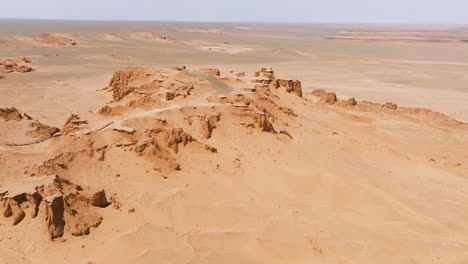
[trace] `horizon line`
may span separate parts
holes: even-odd
[[[49,21],[82,22],[151,22],[174,23],[220,23],[233,24],[237,23],[244,24],[281,24],[324,25],[386,25],[409,26],[468,26],[468,23],[433,23],[421,22],[417,23],[415,22],[411,23],[403,22],[359,22],[343,21],[327,22],[311,21],[307,22],[291,21],[246,21],[224,20],[168,20],[146,19],[73,19],[51,18],[29,18],[7,17],[0,17],[0,20],[12,20]]]

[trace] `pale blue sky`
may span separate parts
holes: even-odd
[[[468,0],[227,0],[102,0],[1,0],[0,18],[27,18],[60,19],[123,20],[159,20],[182,21],[222,21],[275,22],[354,23],[403,23],[418,24],[422,23],[437,24],[468,24]]]

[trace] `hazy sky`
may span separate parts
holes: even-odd
[[[182,21],[230,21],[269,22],[304,22],[337,23],[341,22],[354,23],[397,23],[468,24],[468,0],[226,0],[65,0],[1,0],[0,18],[31,18],[54,19],[130,20],[159,20]]]

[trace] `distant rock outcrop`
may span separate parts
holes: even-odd
[[[172,66],[171,68],[172,70],[181,71],[186,69],[186,66],[180,66],[182,67],[176,66]]]
[[[397,104],[390,102],[388,102],[382,105],[383,108],[393,109],[393,110],[398,108]]]
[[[32,60],[29,58],[25,57],[21,57],[20,59],[19,57],[19,62],[26,63],[32,63]]]
[[[14,72],[25,73],[35,71],[31,67],[23,65],[19,65],[14,61],[10,59],[8,59],[0,63],[0,73],[10,73]]]
[[[353,97],[351,98],[349,98],[346,102],[345,100],[345,105],[352,106],[358,105],[357,104],[357,102],[355,98]]]
[[[281,88],[279,87],[285,88],[288,93],[293,93],[300,97],[302,97],[302,86],[300,81],[296,80],[289,80],[277,79],[276,81],[275,79],[274,86],[276,88]]]
[[[235,74],[237,77],[245,77],[246,76],[245,72],[239,72]]]
[[[72,39],[68,37],[62,36],[57,34],[49,33],[42,33],[40,34],[35,36],[34,40],[44,45],[51,46],[56,46],[60,47],[69,46],[74,46],[78,44]]]
[[[328,104],[333,104],[338,101],[337,98],[336,93],[332,92],[328,93],[323,97],[321,101]]]
[[[260,68],[262,69],[254,74],[257,79],[252,80],[255,82],[262,83],[264,87],[268,87],[276,89],[280,88],[285,89],[289,93],[293,93],[302,98],[302,87],[301,82],[297,80],[293,80],[277,79],[274,74],[274,70],[271,68]]]
[[[321,89],[315,89],[312,91],[312,95],[319,97],[321,102],[328,104],[335,104],[338,100],[335,92],[326,92],[325,90]]]
[[[199,70],[201,71],[201,72],[215,76],[220,76],[220,70],[215,68],[204,68]]]

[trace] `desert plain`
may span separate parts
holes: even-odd
[[[468,263],[468,28],[460,26],[428,26],[187,23],[0,20],[0,263],[368,263]]]

